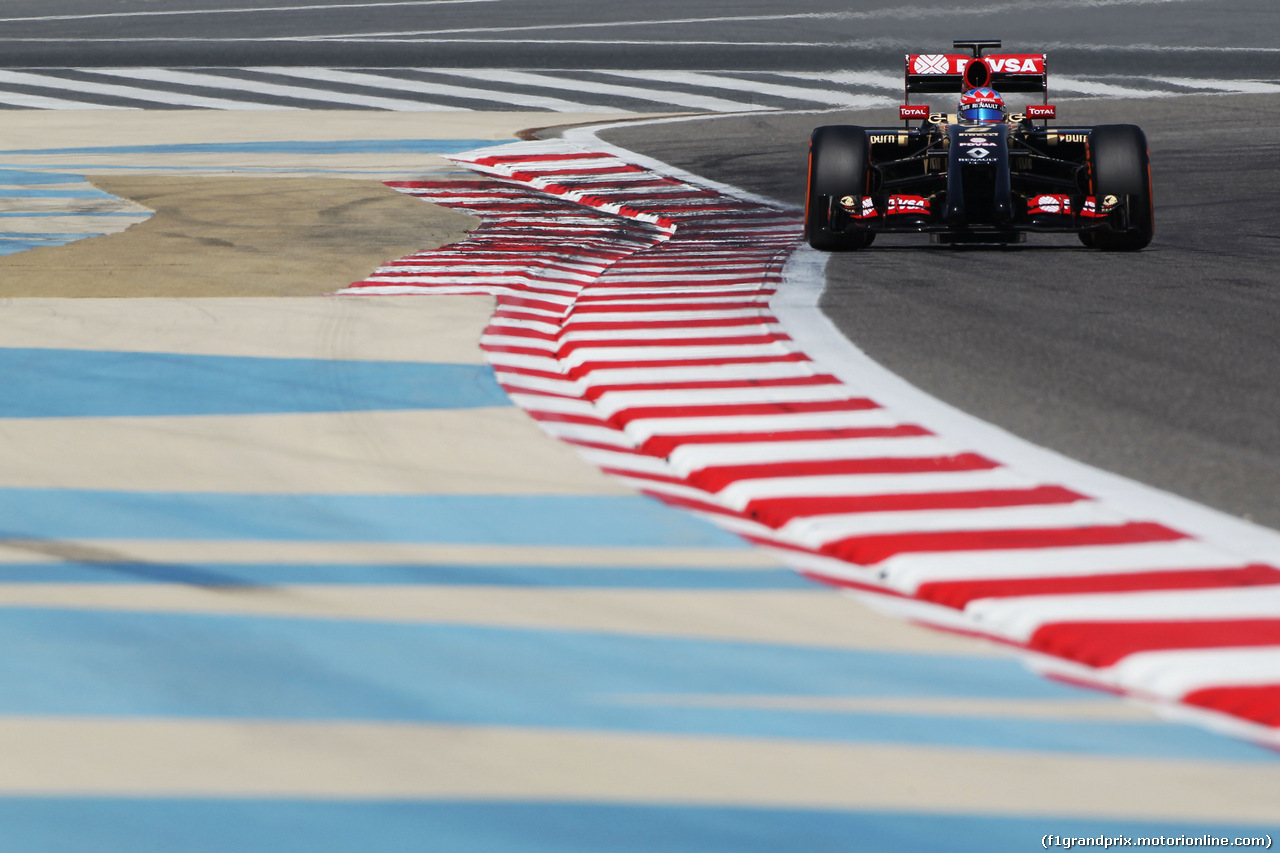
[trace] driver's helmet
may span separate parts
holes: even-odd
[[[988,87],[979,87],[967,91],[962,94],[958,107],[958,116],[961,121],[988,123],[999,122],[1005,120],[1005,104],[1003,99],[997,91]]]

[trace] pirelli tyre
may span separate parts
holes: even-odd
[[[1149,154],[1146,137],[1141,129],[1132,125],[1103,125],[1093,129],[1089,141],[1092,184],[1097,202],[1100,206],[1108,196],[1114,196],[1118,207],[1107,220],[1110,227],[1080,235],[1083,243],[1105,251],[1138,251],[1150,244],[1154,231],[1154,223]]]
[[[859,197],[865,194],[867,187],[868,144],[865,129],[858,126],[835,125],[816,128],[811,134],[805,216],[805,237],[813,248],[827,251],[854,250],[870,246],[874,238],[872,233],[846,230],[848,216],[839,204],[839,199],[850,195]]]

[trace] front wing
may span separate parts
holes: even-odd
[[[948,180],[951,170],[966,168],[966,163],[956,162],[947,137],[914,129],[867,128],[868,144],[867,184],[862,194],[852,193],[830,201],[835,220],[843,219],[851,229],[881,232],[1027,231],[1078,232],[1105,228],[1114,200],[1094,196],[1089,165],[1088,140],[1093,128],[1074,128],[1036,129],[1011,135],[1000,161],[982,165],[987,169],[1007,169],[1012,202],[1011,217],[999,222],[983,222],[981,217],[958,218],[947,206]]]

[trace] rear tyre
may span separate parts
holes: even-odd
[[[1098,206],[1110,194],[1126,205],[1127,214],[1112,213],[1112,228],[1094,232],[1093,245],[1104,251],[1138,251],[1150,244],[1154,231],[1154,224],[1149,155],[1146,137],[1141,129],[1132,125],[1103,125],[1095,128],[1089,139],[1094,193]]]
[[[805,217],[805,237],[813,248],[827,251],[858,250],[872,244],[875,234],[863,231],[845,232],[844,227],[847,216],[838,206],[838,200],[846,195],[861,196],[866,193],[868,149],[866,133],[863,127],[838,125],[817,127],[811,135]]]

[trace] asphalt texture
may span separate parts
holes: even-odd
[[[1059,116],[1071,124],[1136,123],[1147,132],[1153,164],[1157,236],[1142,253],[1100,253],[1083,248],[1072,235],[1031,235],[1022,246],[1005,249],[958,249],[930,245],[926,237],[880,238],[871,250],[831,255],[822,307],[849,339],[883,365],[922,389],[976,416],[1077,459],[1272,527],[1280,527],[1280,143],[1280,96],[1218,96],[1149,101],[1079,101],[1062,105]],[[803,203],[808,132],[819,124],[892,124],[892,110],[860,113],[771,114],[639,127],[608,133],[608,139],[703,175],[798,205]]]
[[[1273,35],[1280,30],[1280,6],[1272,0],[1092,0],[1083,6],[1075,0],[993,0],[971,5],[891,0],[715,0],[694,4],[681,0],[649,0],[645,4],[589,3],[576,0],[111,0],[7,0],[0,14],[0,61],[4,66],[225,65],[306,65],[548,68],[857,70],[897,73],[904,52],[939,52],[957,38],[1001,38],[1010,49],[1051,52],[1053,73],[1203,76],[1224,79],[1280,79],[1280,52]]]

